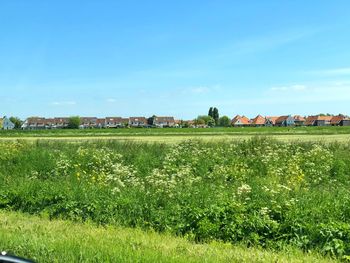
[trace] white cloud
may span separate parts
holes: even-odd
[[[307,86],[299,84],[295,85],[285,86],[279,86],[270,88],[270,91],[294,91],[298,92],[307,90]]]
[[[113,98],[109,98],[105,100],[107,101],[105,102],[111,103],[115,103],[117,100]]]
[[[78,104],[74,101],[55,101],[57,102],[52,102],[51,105],[56,106],[70,106]]]

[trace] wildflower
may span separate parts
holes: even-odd
[[[237,192],[238,195],[249,194],[251,191],[251,187],[247,184],[242,184],[242,186],[238,187]]]
[[[267,215],[272,211],[270,209],[266,207],[262,207],[260,210],[260,214],[263,216]]]

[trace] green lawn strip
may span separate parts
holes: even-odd
[[[275,252],[215,242],[208,244],[194,244],[182,238],[173,237],[169,235],[143,231],[136,229],[117,227],[97,227],[92,224],[86,223],[82,224],[59,220],[50,221],[40,217],[14,212],[0,211],[0,249],[22,256],[31,258],[39,262],[148,262],[321,262],[338,262],[329,258],[324,258],[316,254],[305,254],[298,250],[290,248],[280,252]]]
[[[259,135],[245,134],[246,135],[234,134],[194,134],[187,134],[165,135],[162,134],[149,136],[149,135],[131,135],[126,136],[122,135],[114,136],[85,136],[63,137],[59,136],[55,137],[44,136],[40,137],[0,137],[0,141],[11,141],[16,140],[35,141],[39,140],[44,141],[56,140],[61,141],[88,141],[109,140],[128,141],[151,142],[162,142],[169,143],[178,142],[191,139],[208,141],[241,140],[247,140],[258,136],[261,137],[267,137],[283,141],[297,141],[306,142],[310,141],[317,142],[350,142],[350,134],[330,134],[326,135],[310,134],[291,134],[267,135],[263,134]]]
[[[212,128],[164,128],[160,129],[154,128],[145,128],[111,129],[98,129],[76,130],[65,129],[61,130],[22,130],[0,131],[0,137],[74,137],[105,136],[109,137],[114,136],[138,136],[136,135],[151,136],[168,135],[170,136],[192,134],[201,135],[227,135],[231,134],[244,135],[248,134],[253,135],[261,135],[263,134],[268,135],[305,134],[350,134],[350,126],[346,127],[338,127],[326,126],[324,127],[250,127],[240,128],[234,127],[224,128],[220,127]]]

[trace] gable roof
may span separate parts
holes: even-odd
[[[304,121],[307,120],[303,117],[299,115],[295,115],[294,117],[293,115],[294,121],[301,121],[299,122]]]
[[[256,125],[264,125],[266,121],[266,119],[260,115],[256,116],[251,122],[251,124]]]
[[[236,115],[232,120],[231,122],[233,125],[237,123],[238,122],[240,122],[240,124],[246,125],[250,124],[250,120],[245,116]]]
[[[28,124],[44,124],[46,122],[45,118],[41,117],[31,117],[27,119]]]
[[[174,123],[175,122],[174,117],[165,116],[163,117],[155,117],[155,122],[170,122]]]
[[[309,116],[306,118],[305,125],[311,125],[316,121],[328,121],[330,122],[332,120],[333,116],[321,116],[317,115],[315,116]]]
[[[270,121],[274,126],[276,124],[276,120],[280,117],[276,116],[267,116],[265,117],[266,121]]]
[[[107,117],[105,118],[106,122],[113,123],[121,123],[123,122],[123,118],[121,117]]]
[[[317,120],[330,121],[332,120],[333,116],[317,116]]]
[[[144,117],[130,117],[129,120],[131,122],[140,122],[147,123],[147,119]]]
[[[287,116],[281,116],[277,118],[275,122],[276,124],[280,124],[287,120],[292,116],[288,115],[285,115]]]
[[[349,120],[349,118],[344,117],[346,116],[339,115],[337,116],[333,116],[331,120],[331,124],[333,125],[337,125],[338,124],[342,121],[345,120]]]

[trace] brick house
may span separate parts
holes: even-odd
[[[266,119],[260,115],[256,116],[255,118],[251,120],[250,125],[254,127],[258,127],[265,126]]]
[[[128,122],[130,127],[143,127],[148,126],[147,119],[144,117],[130,117]]]
[[[265,126],[269,126],[269,127],[271,126],[275,126],[276,124],[276,120],[280,117],[276,116],[266,116],[265,119]]]
[[[331,116],[321,116],[317,115],[315,116],[310,116],[306,118],[305,125],[308,126],[329,126],[331,125],[331,121],[333,117]]]
[[[153,120],[153,125],[157,127],[173,127],[175,126],[175,122],[174,117],[155,117]]]
[[[29,117],[31,118],[27,118],[24,123],[23,123],[21,128],[26,130],[39,129],[45,129],[46,127],[46,122],[45,118],[39,117]]]
[[[116,117],[106,117],[105,122],[106,122],[105,126],[107,127],[105,128],[113,128],[124,127],[126,123],[129,123],[129,119],[128,118]]]
[[[53,128],[59,128],[57,129],[63,128],[67,128],[69,124],[69,118],[65,117],[55,117],[54,119],[54,123]]]
[[[82,129],[88,128],[92,128],[97,127],[97,117],[81,117],[81,119],[80,128],[84,128]]]
[[[294,118],[290,115],[285,115],[287,116],[282,116],[278,117],[275,121],[275,126],[285,127],[289,126],[293,126],[295,125]]]
[[[333,116],[331,120],[331,125],[334,126],[350,126],[350,119],[342,115],[337,115],[339,116]]]
[[[249,126],[250,124],[250,120],[245,116],[236,115],[231,121],[231,125],[236,127],[240,127]]]
[[[296,115],[293,117],[294,119],[295,126],[304,126],[305,124],[306,119],[303,117],[299,115]]]

